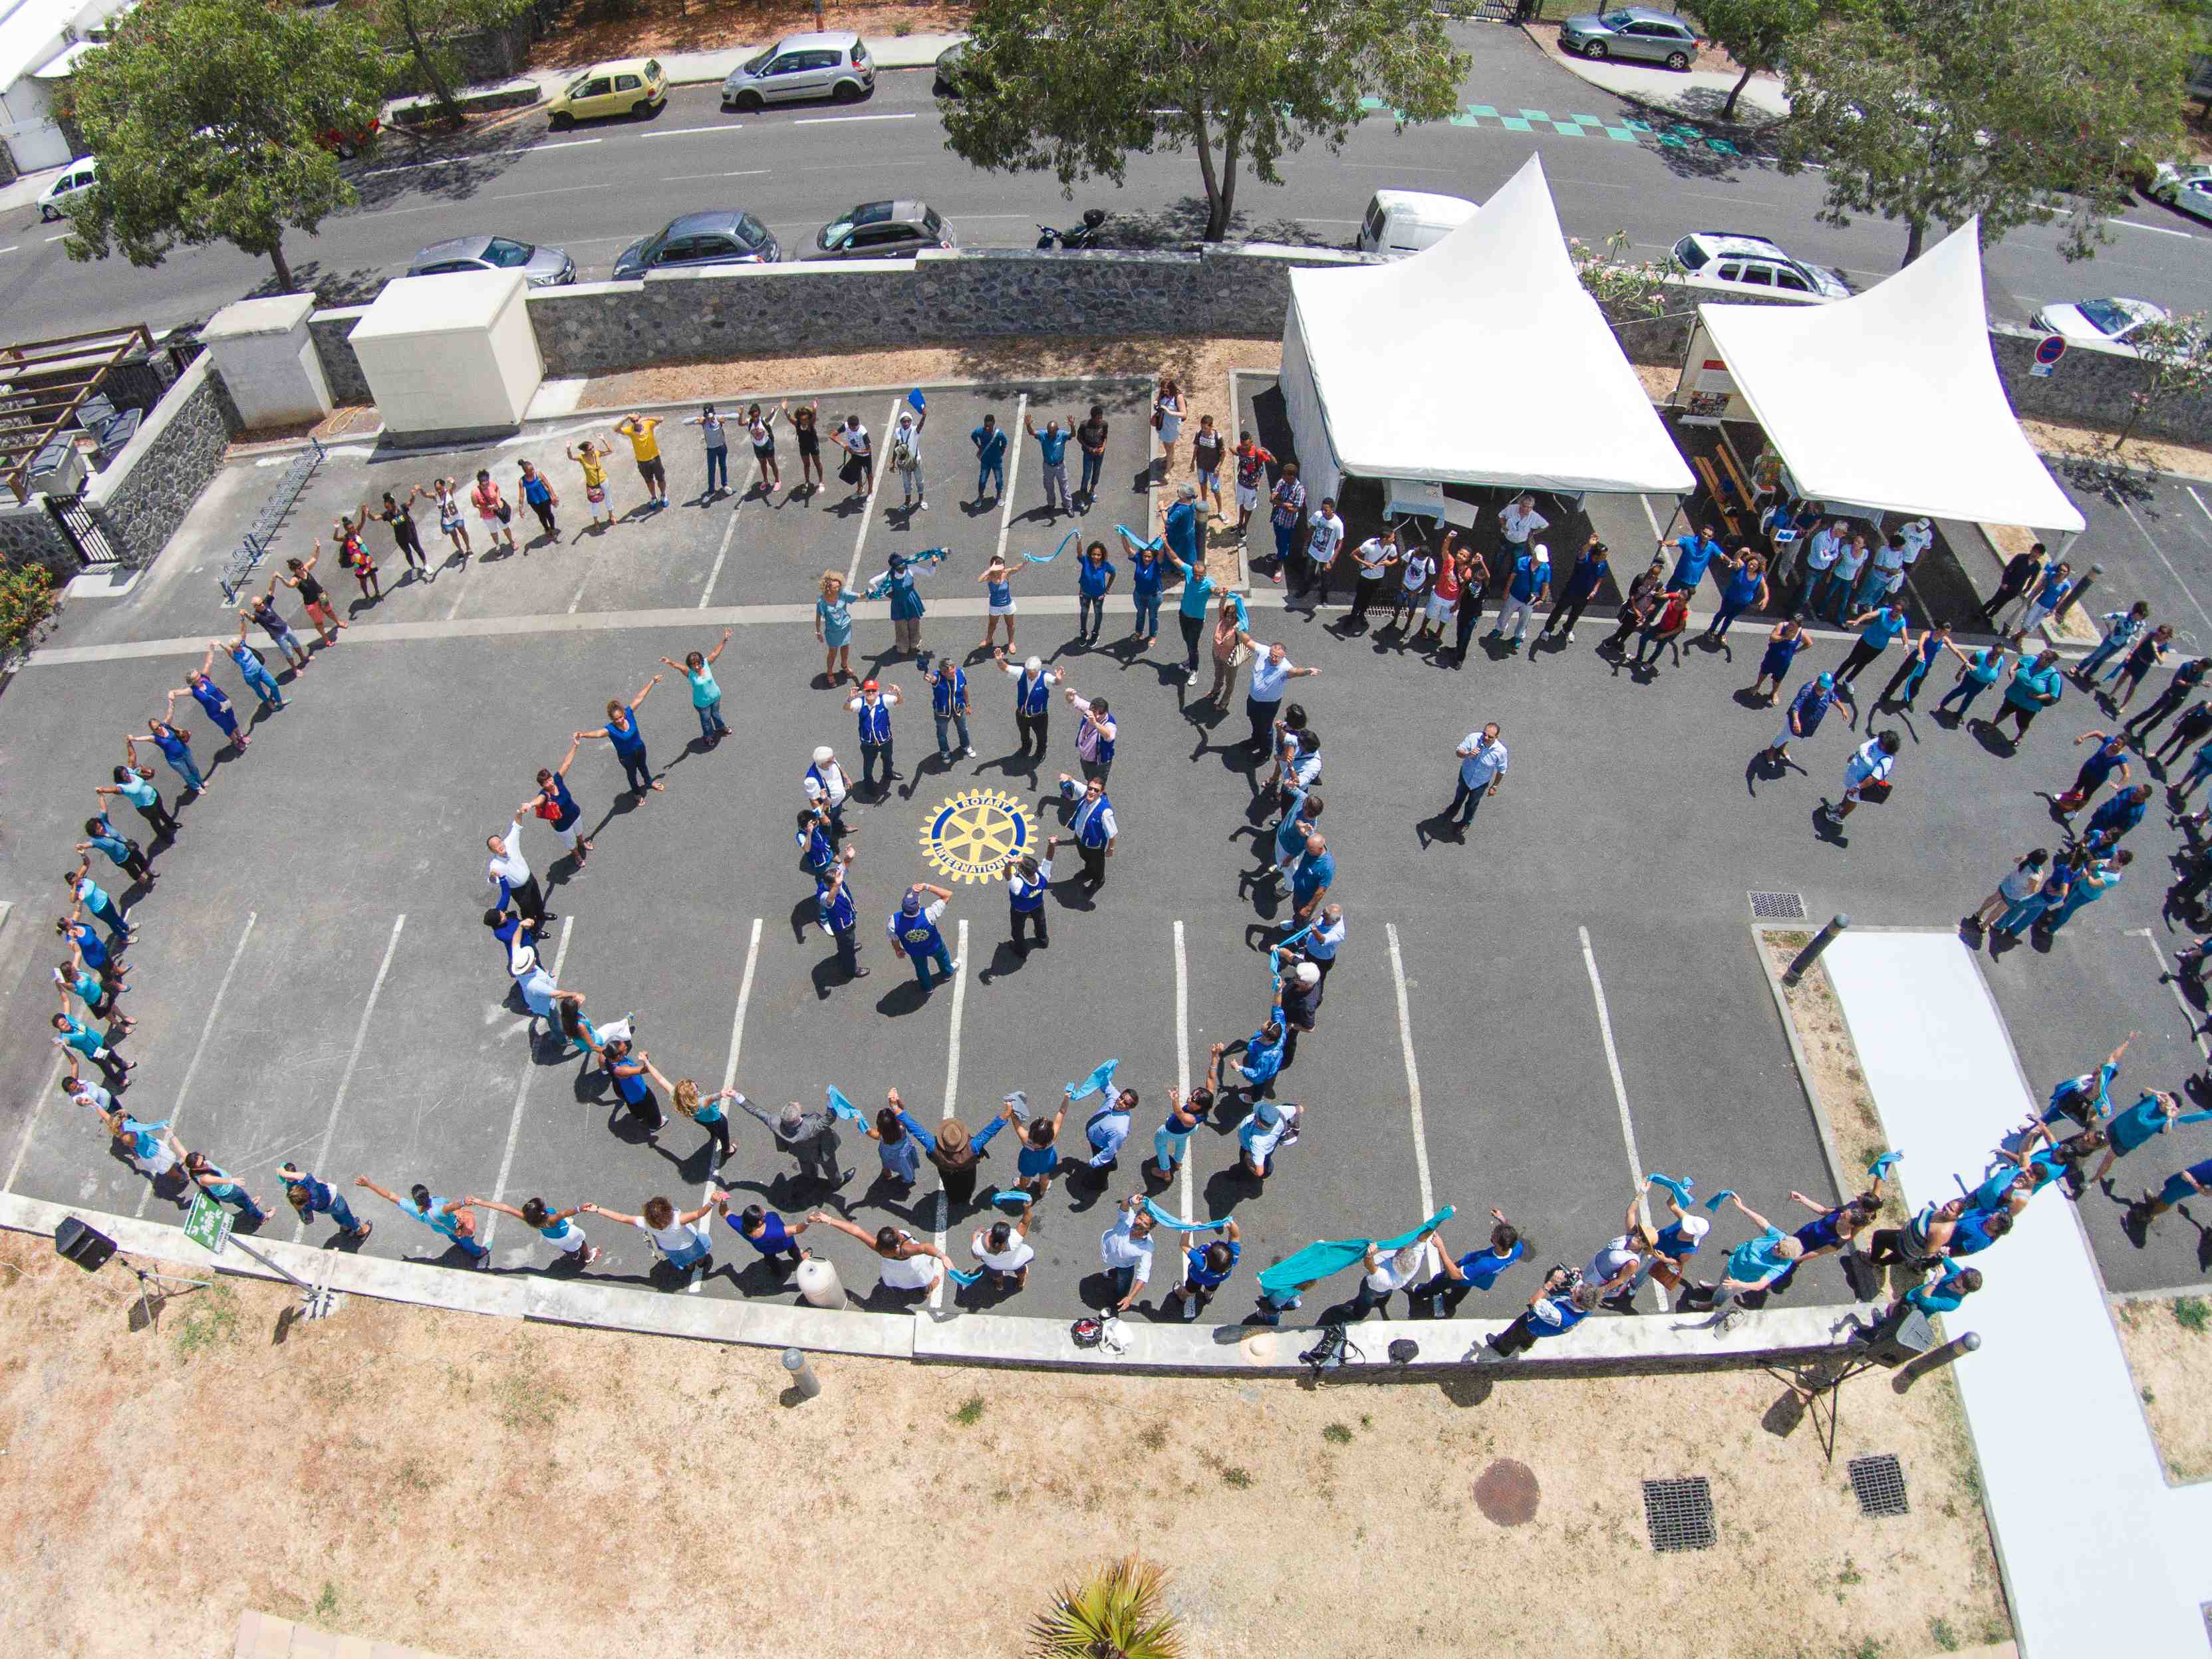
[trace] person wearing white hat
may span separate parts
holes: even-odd
[[[801,783],[807,799],[827,815],[829,830],[833,841],[847,831],[842,814],[850,790],[850,780],[839,765],[833,750],[827,744],[814,749],[811,762]]]
[[[1018,665],[1007,660],[1005,650],[994,650],[994,658],[1005,673],[1015,678],[1015,714],[1020,741],[1019,753],[1027,756],[1034,736],[1036,757],[1041,760],[1048,752],[1049,724],[1049,689],[1061,681],[1060,674],[1045,666],[1041,658],[1032,655]]]
[[[1315,1030],[1322,995],[1322,976],[1319,967],[1310,961],[1299,963],[1284,976],[1281,1000],[1282,1018],[1285,1030],[1281,1069],[1286,1072],[1295,1061],[1300,1033]]]
[[[532,1015],[551,1021],[557,986],[550,974],[540,963],[534,947],[521,944],[514,952],[509,964],[515,984]]]

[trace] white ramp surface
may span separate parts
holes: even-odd
[[[2208,1653],[2203,1603],[2212,1599],[2212,1546],[2203,1532],[2212,1488],[2167,1486],[2084,1237],[2063,1194],[2053,1186],[2039,1195],[2010,1233],[1974,1260],[1987,1283],[1946,1322],[1950,1335],[1972,1328],[1984,1345],[1954,1367],[1971,1429],[2023,1659],[2075,1659],[2100,1653],[2146,1659]],[[1930,933],[1844,933],[1824,957],[1891,1145],[1905,1154],[1897,1171],[1912,1207],[1957,1194],[1954,1175],[1978,1178],[1991,1149],[2032,1108],[2001,1018],[1972,957],[1954,934]]]

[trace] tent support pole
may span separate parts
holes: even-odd
[[[1676,524],[1682,516],[1686,498],[1678,494],[1674,499],[1674,507],[1659,539],[1659,545],[1662,548],[1671,536]]]

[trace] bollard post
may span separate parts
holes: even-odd
[[[1825,925],[1810,942],[1793,960],[1782,975],[1782,983],[1787,988],[1796,988],[1804,973],[1819,959],[1837,934],[1850,926],[1848,914],[1838,913]]]
[[[790,1376],[792,1387],[800,1400],[813,1399],[821,1393],[821,1384],[803,1352],[793,1347],[786,1349],[781,1357],[782,1365]]]
[[[1952,1363],[1963,1355],[1978,1352],[1982,1342],[1977,1332],[1969,1331],[1911,1359],[1896,1371],[1893,1385],[1896,1393],[1904,1394],[1923,1375]]]
[[[2093,562],[2069,592],[2051,619],[2054,623],[2062,621],[2087,594],[2104,571],[2104,566],[2100,562]]]

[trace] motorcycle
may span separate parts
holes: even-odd
[[[1062,250],[1078,250],[1094,247],[1101,245],[1101,229],[1108,216],[1104,211],[1095,208],[1085,210],[1080,226],[1063,229],[1039,224],[1040,236],[1036,245],[1038,249],[1050,249],[1056,242]]]

